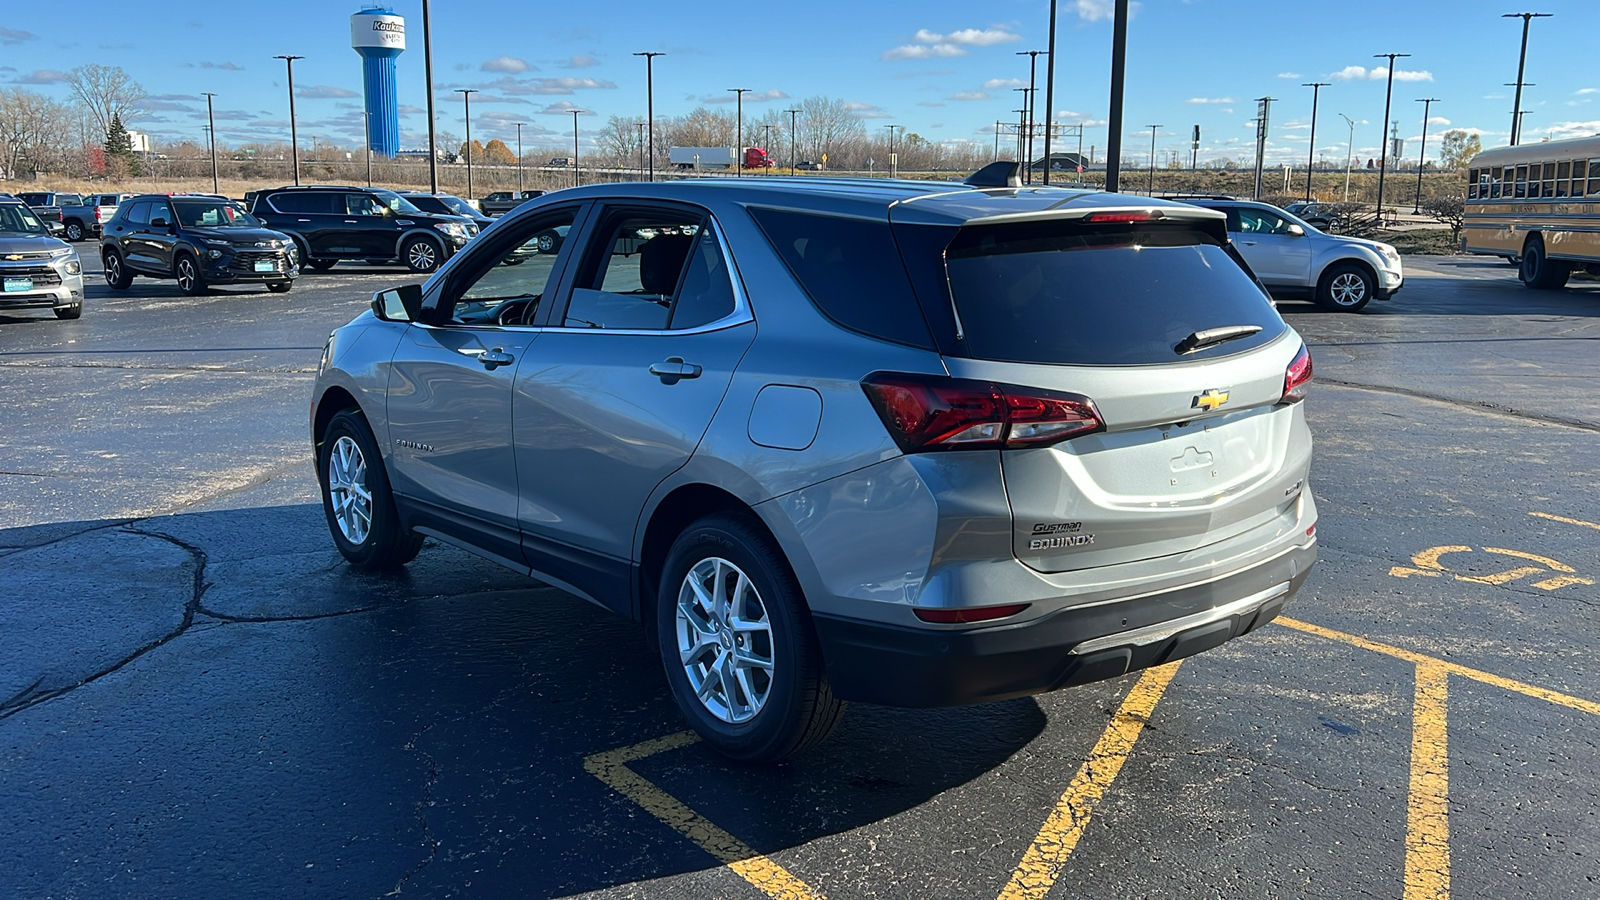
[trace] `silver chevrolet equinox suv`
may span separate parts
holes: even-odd
[[[310,420],[326,517],[337,549],[357,568],[403,566],[429,537],[491,559],[643,623],[683,713],[710,745],[736,760],[775,761],[823,740],[849,700],[910,708],[1002,700],[1115,677],[1210,649],[1271,621],[1306,579],[1316,557],[1315,506],[1307,482],[1312,443],[1302,402],[1312,377],[1308,351],[1229,244],[1223,214],[1175,202],[1054,188],[1024,188],[985,169],[966,184],[778,178],[597,185],[551,193],[504,216],[426,281],[375,294],[370,310],[330,335],[320,363]]]

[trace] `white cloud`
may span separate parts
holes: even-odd
[[[789,99],[789,95],[780,90],[771,89],[763,91],[748,91],[743,94],[743,103],[756,103],[777,100]],[[711,104],[736,103],[738,97],[734,94],[729,92],[703,96],[698,101],[702,103]]]
[[[1452,124],[1451,120],[1445,117],[1437,116],[1432,116],[1427,120],[1429,125],[1443,125],[1447,126]]]
[[[844,105],[846,109],[856,114],[861,119],[880,119],[889,118],[888,114],[882,110],[882,108],[872,104],[859,101],[847,101]]]
[[[1434,78],[1431,72],[1426,70],[1416,71],[1396,69],[1394,73],[1394,80],[1400,82],[1432,82]],[[1387,71],[1382,67],[1374,69],[1370,77],[1375,80],[1387,77]]]
[[[1016,78],[993,78],[984,82],[982,86],[985,90],[1007,89],[1027,86],[1024,80]]]
[[[481,71],[492,72],[509,73],[513,74],[528,71],[531,67],[529,63],[524,60],[509,56],[502,55],[484,62],[480,67]]]
[[[1275,77],[1282,79],[1297,79],[1303,76],[1298,72],[1279,72]]]
[[[972,46],[989,46],[1021,40],[1019,35],[1009,32],[1002,28],[980,29],[970,28],[943,34],[935,33],[925,29],[918,30],[913,37],[913,41],[923,44],[956,44]]]
[[[989,93],[981,91],[963,91],[955,93],[949,97],[950,100],[961,101],[981,101],[989,99]]]
[[[553,115],[566,114],[570,114],[575,110],[579,111],[583,115],[594,115],[593,112],[579,107],[569,101],[562,100],[551,104],[542,109],[540,113]]]
[[[1072,7],[1082,20],[1092,22],[1111,19],[1114,14],[1114,5],[1112,0],[1073,0]]]
[[[1589,121],[1576,121],[1558,122],[1546,128],[1535,130],[1548,132],[1554,139],[1562,139],[1600,135],[1600,120],[1593,120]]]
[[[574,55],[565,60],[560,62],[561,66],[567,68],[585,68],[599,65],[599,60],[593,56],[583,55]]]
[[[931,45],[917,44],[903,45],[884,52],[881,59],[888,60],[920,59],[957,57],[967,55],[967,51],[961,47],[947,43],[936,43]]]
[[[299,88],[296,93],[301,99],[320,99],[355,98],[361,95],[353,91],[335,86],[323,85],[313,85]]]
[[[1364,66],[1352,65],[1331,74],[1331,77],[1336,80],[1357,80],[1366,78],[1368,70]]]
[[[1357,65],[1352,65],[1330,74],[1334,80],[1386,80],[1389,76],[1388,67],[1378,66],[1370,69]],[[1430,71],[1423,70],[1419,71],[1396,69],[1394,73],[1394,80],[1400,82],[1430,82],[1435,79]]]
[[[1575,92],[1578,95],[1583,95],[1600,93],[1600,88],[1589,87],[1580,89]]]
[[[1236,102],[1232,97],[1216,98],[1193,97],[1184,101],[1188,104],[1230,104]]]

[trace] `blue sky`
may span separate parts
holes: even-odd
[[[744,102],[748,118],[818,93],[853,103],[871,126],[899,124],[932,140],[991,143],[995,119],[1014,120],[1029,64],[1017,51],[1046,48],[1048,0],[866,2],[815,0],[713,6],[651,2],[530,3],[525,0],[432,0],[435,74],[441,130],[462,133],[459,87],[474,87],[474,138],[513,138],[519,120],[529,147],[570,142],[573,105],[598,114],[583,121],[589,131],[611,114],[634,118],[644,115],[644,64],[632,51],[664,50],[654,65],[657,115],[679,115],[699,105],[731,102],[727,88],[751,88]],[[1410,52],[1396,67],[1393,114],[1412,154],[1421,127],[1422,97],[1435,97],[1429,143],[1447,127],[1480,131],[1486,147],[1507,143],[1521,21],[1498,18],[1519,5],[1481,0],[1141,0],[1130,27],[1125,146],[1130,156],[1148,153],[1150,123],[1159,123],[1158,151],[1187,153],[1190,126],[1202,125],[1202,158],[1252,154],[1254,97],[1273,96],[1270,161],[1304,161],[1308,147],[1311,93],[1301,82],[1323,81],[1316,139],[1319,156],[1342,161],[1350,133],[1339,113],[1356,120],[1355,154],[1377,156],[1385,84],[1374,53]],[[204,91],[217,92],[218,132],[227,143],[287,137],[287,105],[281,53],[303,55],[295,70],[301,140],[359,141],[361,62],[349,46],[349,18],[362,1],[287,0],[260,3],[166,0],[159,7],[119,20],[69,4],[0,4],[0,84],[23,85],[66,99],[59,72],[90,61],[121,66],[147,88],[152,111],[133,126],[166,138],[203,139]],[[1600,70],[1593,63],[1596,0],[1541,0],[1527,9],[1557,14],[1534,23],[1525,96],[1525,140],[1600,134]],[[1105,149],[1111,0],[1060,0],[1056,108],[1063,122],[1087,122],[1085,144]],[[405,146],[420,146],[425,129],[420,0],[387,3],[407,19],[408,49],[398,62]],[[1039,57],[1041,115],[1045,58]]]

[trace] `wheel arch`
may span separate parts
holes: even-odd
[[[1376,266],[1362,255],[1353,254],[1344,256],[1339,256],[1328,260],[1319,271],[1315,285],[1315,290],[1319,293],[1323,291],[1327,280],[1332,272],[1341,265],[1352,264],[1362,268],[1371,280],[1375,294],[1381,287],[1381,283]]]
[[[415,237],[423,237],[431,241],[439,250],[441,257],[439,264],[443,265],[444,257],[447,253],[446,243],[438,233],[429,228],[419,227],[412,227],[405,231],[396,239],[395,248],[395,258],[403,260],[403,251],[406,244]]]
[[[701,482],[693,482],[676,487],[663,497],[650,513],[639,544],[637,575],[635,582],[635,615],[653,633],[655,620],[654,611],[662,571],[672,544],[683,531],[698,520],[719,513],[729,513],[745,519],[776,548],[794,576],[794,567],[781,543],[760,513],[736,495],[720,487]]]
[[[350,391],[338,385],[331,385],[318,398],[313,418],[312,429],[314,446],[319,453],[328,425],[337,414],[352,409],[362,414],[365,419],[365,414],[356,398]]]
[[[1526,236],[1522,245],[1523,250],[1522,255],[1525,256],[1529,247],[1536,241],[1542,249],[1545,244],[1541,230],[1532,230],[1527,232]]]

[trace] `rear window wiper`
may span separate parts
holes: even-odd
[[[1260,325],[1232,325],[1196,331],[1178,342],[1174,349],[1180,355],[1186,354],[1241,338],[1252,336],[1263,330]]]

